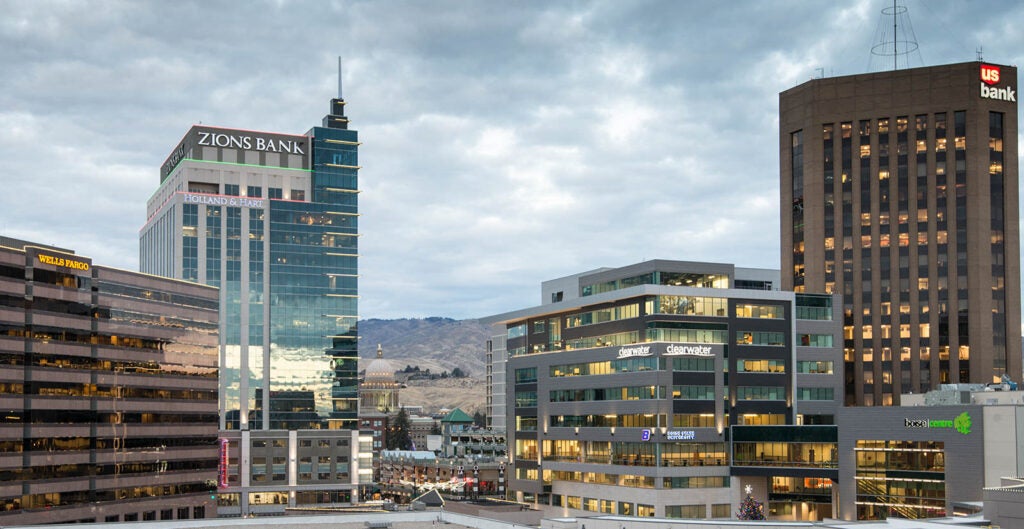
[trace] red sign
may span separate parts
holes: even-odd
[[[982,64],[980,68],[980,77],[983,82],[989,85],[994,85],[999,83],[1000,79],[1000,67],[998,66]]]
[[[223,488],[228,487],[229,457],[229,440],[221,437],[219,440],[219,456],[218,483],[218,487]]]

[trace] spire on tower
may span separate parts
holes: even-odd
[[[338,94],[337,98],[343,100],[343,96],[342,67],[342,59],[340,55],[338,58]]]

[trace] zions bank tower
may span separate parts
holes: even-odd
[[[301,136],[193,125],[167,158],[160,172],[160,185],[148,202],[146,223],[140,232],[141,271],[220,287],[221,314],[220,401],[222,430],[271,430],[348,429],[357,428],[357,344],[358,132],[349,129],[342,99],[333,99],[324,123]]]

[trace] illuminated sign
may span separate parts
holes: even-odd
[[[186,148],[184,143],[182,143],[173,151],[164,165],[161,170],[161,176],[166,177],[177,165],[185,156]]]
[[[981,66],[980,77],[982,81],[989,85],[994,85],[999,83],[1000,79],[1000,66],[982,64]]]
[[[307,143],[311,138],[301,135],[288,135],[194,126],[170,154],[161,168],[161,181],[167,178],[182,161],[192,159],[226,162],[234,162],[238,159],[228,154],[222,157],[205,153],[196,147],[229,148],[244,151],[256,151],[268,153],[278,153],[302,156],[303,167],[307,162]],[[271,159],[267,161],[270,166],[277,165],[276,160]],[[295,168],[293,163],[289,162],[288,166]]]
[[[711,357],[715,356],[711,346],[703,345],[693,345],[671,344],[667,346],[664,356],[682,355]]]
[[[235,148],[240,149],[295,154],[305,154],[302,148],[302,142],[290,140],[249,136],[199,131],[198,135],[199,139],[198,145],[217,147]]]
[[[631,357],[646,356],[652,355],[651,348],[652,347],[644,345],[645,346],[639,346],[623,347],[619,349],[618,354],[619,359]]]
[[[667,440],[695,440],[695,430],[671,430],[666,433]]]
[[[643,429],[641,432],[641,437],[642,441],[650,441],[651,437],[651,430],[649,429]]]
[[[70,258],[60,257],[38,253],[37,258],[40,263],[55,266],[73,269],[75,270],[86,271],[90,270],[90,266],[88,262],[75,260]]]
[[[219,450],[218,487],[223,488],[228,487],[229,455],[229,443],[228,439],[222,438],[219,441]]]
[[[1016,102],[1015,93],[1014,88],[1009,86],[998,88],[994,86],[1000,82],[1001,78],[1001,71],[999,66],[982,64],[980,71],[980,78],[982,82],[980,85],[980,95],[982,98],[996,100],[1011,102]]]
[[[254,208],[264,208],[264,199],[260,198],[252,198],[233,196],[203,194],[189,193],[182,193],[184,204],[201,204],[213,206],[224,206]]]
[[[972,422],[970,416],[967,412],[963,412],[952,420],[918,419],[904,418],[905,428],[933,428],[954,429],[965,436],[971,432]]]

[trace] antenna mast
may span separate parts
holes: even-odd
[[[899,64],[897,64],[896,59],[899,55],[899,49],[895,43],[899,42],[896,38],[896,0],[893,0],[893,72],[899,71]],[[341,57],[338,57],[338,68],[341,69]],[[338,82],[341,83],[340,79]]]
[[[345,98],[341,96],[341,55],[338,55],[338,99],[343,99]]]
[[[888,61],[876,63],[875,58],[886,58],[892,56],[891,66],[893,70],[899,69],[902,62],[904,68],[910,68],[910,54],[917,54],[917,63],[924,64],[920,57],[919,46],[910,21],[907,7],[900,4],[899,0],[892,0],[892,5],[883,9],[875,34],[874,44],[871,48],[871,57],[868,68],[869,72],[887,69]]]

